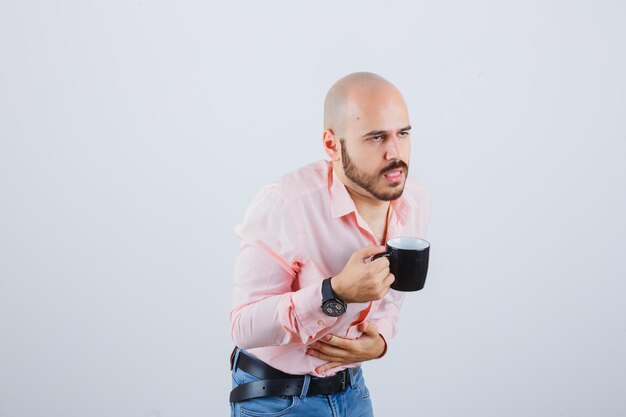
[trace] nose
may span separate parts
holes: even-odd
[[[392,137],[386,141],[387,143],[386,152],[385,156],[387,160],[394,160],[399,159],[400,155],[400,151],[398,138]]]

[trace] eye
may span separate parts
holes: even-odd
[[[402,137],[407,137],[411,134],[410,133],[409,131],[401,131],[400,133],[399,131],[399,136]]]
[[[381,142],[383,139],[382,135],[379,135],[371,137],[368,140],[372,142],[378,143],[376,142]]]

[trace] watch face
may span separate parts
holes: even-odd
[[[333,317],[337,317],[345,312],[345,305],[337,300],[329,300],[323,303],[323,310],[326,315]]]

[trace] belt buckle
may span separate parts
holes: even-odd
[[[346,386],[346,376],[347,370],[343,370],[342,372],[341,370],[341,391],[345,390]]]

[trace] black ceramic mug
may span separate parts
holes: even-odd
[[[405,292],[421,290],[424,286],[428,268],[430,243],[422,239],[411,237],[397,237],[391,239],[386,242],[386,251],[373,256],[372,260],[384,256],[389,258],[390,272],[394,275],[395,279],[391,286],[392,289]]]

